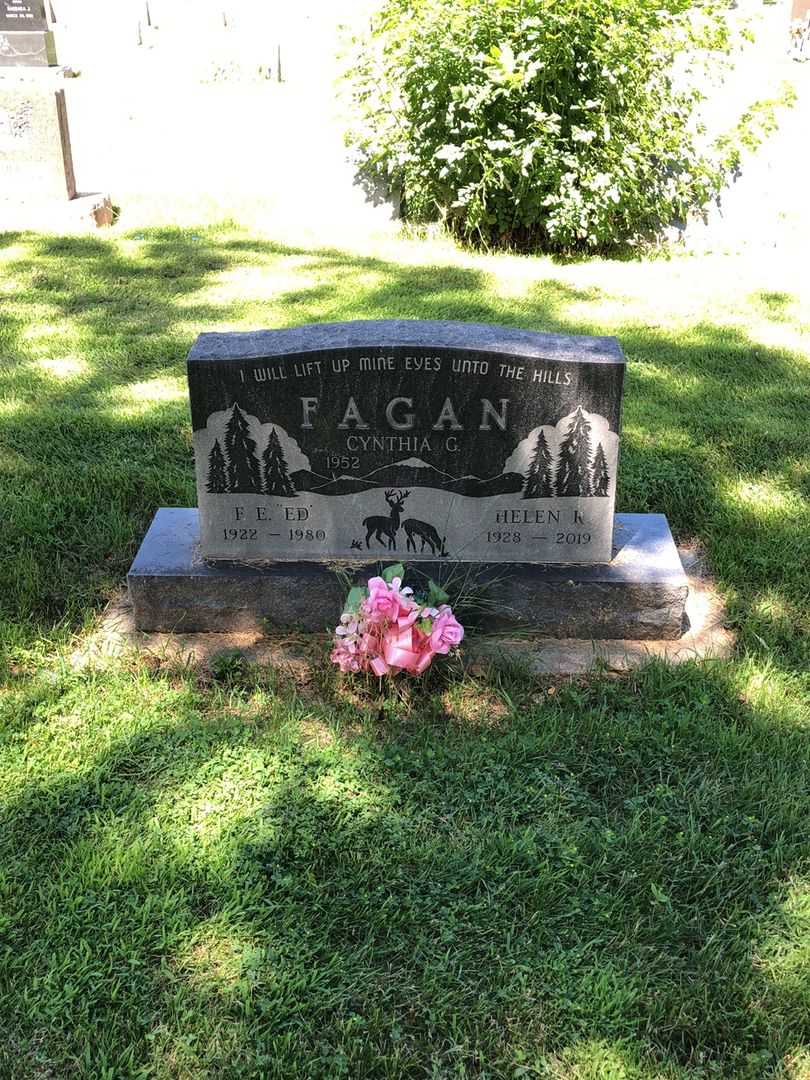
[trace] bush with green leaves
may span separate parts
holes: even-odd
[[[727,138],[710,146],[697,120],[702,81],[694,70],[727,54],[731,37],[722,4],[678,0],[385,0],[367,35],[355,42],[350,77],[355,121],[349,136],[363,174],[399,192],[406,221],[441,221],[468,242],[564,252],[582,250],[608,251],[645,243],[714,199],[739,158],[735,140]]]

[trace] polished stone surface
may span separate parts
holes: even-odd
[[[360,320],[337,323],[324,323],[272,330],[221,333],[211,332],[200,334],[189,355],[190,361],[205,360],[259,358],[337,351],[353,348],[377,350],[384,345],[404,347],[477,350],[529,358],[574,361],[584,359],[594,363],[624,364],[624,356],[616,338],[608,336],[582,336],[545,333],[486,323],[482,324],[445,320]]]
[[[624,357],[616,339],[549,334],[489,324],[411,320],[380,320],[310,325],[273,331],[200,335],[188,357],[188,372],[203,552],[208,559],[254,561],[365,561],[396,552],[415,562],[444,558],[461,562],[588,564],[609,561],[619,454]]]
[[[43,0],[0,0],[0,33],[25,31],[48,30],[47,14]]]
[[[469,576],[467,584],[492,601],[494,614],[487,617],[487,629],[528,631],[556,638],[599,639],[676,639],[683,633],[688,583],[664,515],[619,514],[615,520],[613,557],[610,563],[578,567],[434,563],[412,568],[443,581],[460,570]],[[335,565],[306,562],[263,566],[207,562],[200,556],[198,511],[184,508],[160,508],[127,575],[136,628],[143,631],[186,632],[273,630],[323,630],[336,625],[345,592],[335,573]],[[380,564],[349,567],[356,579],[365,580]]]

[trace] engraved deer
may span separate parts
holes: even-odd
[[[412,550],[416,553],[416,542],[415,537],[419,537],[421,541],[420,553],[424,552],[426,544],[430,546],[431,554],[446,558],[450,556],[445,547],[446,537],[440,537],[436,529],[428,523],[411,518],[402,523],[407,536],[406,545],[406,550]]]
[[[370,548],[370,540],[373,534],[378,542],[385,544],[383,536],[387,537],[387,549],[396,551],[396,535],[400,525],[401,514],[404,503],[411,491],[397,491],[391,490],[385,492],[385,499],[391,509],[390,516],[378,515],[370,516],[363,520],[363,525],[366,530],[366,547]]]

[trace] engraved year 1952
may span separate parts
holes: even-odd
[[[333,470],[356,470],[360,468],[360,458],[356,456],[343,455],[327,452],[325,456],[325,468]]]

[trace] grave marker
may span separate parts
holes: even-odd
[[[0,85],[0,199],[24,199],[43,198],[63,200],[74,198],[76,190],[64,91],[28,82],[9,86]]]
[[[53,35],[50,30],[43,0],[0,0],[0,67],[35,67],[52,66],[57,63]]]
[[[127,575],[137,627],[149,631],[319,630],[336,622],[346,592],[335,565],[362,580],[384,563],[402,560],[440,582],[460,573],[495,599],[487,616],[488,627],[526,629],[557,638],[677,639],[683,631],[687,581],[665,517],[652,514],[614,514],[625,359],[615,338],[571,337],[486,325],[447,322],[381,321],[322,325],[253,333],[201,334],[189,355],[188,368],[199,509],[160,508]]]
[[[188,365],[203,556],[210,559],[294,561],[361,560],[397,555],[415,561],[443,558],[466,562],[585,564],[610,561],[619,445],[624,359],[616,339],[567,337],[493,326],[442,322],[386,321],[301,327],[253,334],[202,334],[190,353]]]
[[[49,28],[43,0],[0,0],[0,31],[45,30]]]

